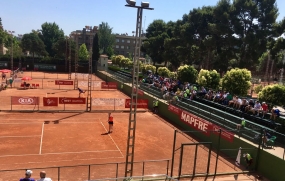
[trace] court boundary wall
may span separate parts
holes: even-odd
[[[284,172],[283,168],[285,168],[285,161],[272,154],[271,154],[264,150],[260,149],[259,150],[258,160],[254,160],[254,164],[256,171],[260,173],[267,178],[271,180],[285,180],[285,174],[280,174]],[[219,144],[219,140],[217,139],[217,135],[214,134],[209,137],[201,133],[195,133],[195,132],[191,134],[200,141],[205,142],[212,142],[213,148],[217,149],[217,146],[220,145],[220,148],[239,149],[240,147],[245,148],[257,147],[250,143],[242,140],[235,136],[232,144],[225,140],[221,139]],[[164,118],[170,123],[184,129],[184,131],[195,131],[195,129],[191,127],[181,120],[179,116],[168,110],[168,104],[163,101],[159,100],[158,114]],[[132,89],[130,85],[117,80],[116,79],[105,74],[97,70],[96,74],[98,77],[107,82],[118,82],[118,89],[127,95],[131,95]],[[139,98],[148,99],[149,103],[150,103],[157,99],[157,98],[145,92],[144,91],[144,95],[139,95]],[[148,104],[149,109],[152,109],[152,104]],[[206,120],[211,121],[212,120]],[[228,153],[223,153],[226,154]]]

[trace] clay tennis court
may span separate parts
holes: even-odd
[[[107,118],[109,113],[95,113],[79,112],[69,113],[21,112],[1,112],[0,114],[1,119],[0,124],[0,170],[39,168],[68,166],[112,163],[125,162],[129,113],[123,112],[116,112],[112,113],[114,118],[114,132],[111,134],[107,134],[108,128]],[[144,167],[144,174],[146,175],[155,173],[159,174],[166,173],[167,161],[171,159],[172,154],[173,134],[175,128],[164,120],[149,111],[137,113],[137,126],[135,148],[135,161],[154,160],[165,160],[158,162],[148,162],[143,166],[142,162],[134,164],[134,170],[133,175],[142,175],[142,167]],[[87,166],[65,167],[60,169],[60,180],[87,180],[88,170],[90,168],[91,179],[114,177],[116,168],[118,168],[118,177],[124,176],[124,164],[109,164],[107,165],[97,165]],[[129,98],[118,90],[113,90],[103,91],[100,90],[92,92],[92,97],[105,98]],[[0,172],[0,180],[17,180],[25,175],[23,170],[21,171],[8,171]],[[238,169],[231,163],[223,159],[219,159],[218,164],[218,172],[232,172]],[[45,97],[48,91],[54,91],[54,89],[29,89],[24,91],[25,96],[36,96]],[[192,167],[191,163],[193,155],[190,149],[184,161],[183,174],[192,173]],[[1,92],[1,97],[6,97],[18,95],[23,96],[23,90],[19,90],[15,88],[6,90]],[[178,146],[182,143],[197,142],[187,135],[179,134],[176,140]],[[54,180],[58,180],[58,168],[46,168],[47,175]],[[74,90],[61,93],[56,93],[56,96],[78,96],[78,91]],[[178,165],[179,149],[178,147],[175,153],[174,175],[177,175]],[[208,156],[208,150],[202,147],[198,147],[199,157],[203,158]],[[202,162],[196,165],[197,172],[204,172],[206,163]],[[213,172],[215,163],[215,154],[211,155],[210,171]],[[43,169],[33,169],[34,173],[32,178],[39,178],[39,172]],[[86,105],[69,105],[71,110],[73,106],[81,106],[83,111]],[[4,102],[1,101],[0,106],[3,110]]]

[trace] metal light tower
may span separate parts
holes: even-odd
[[[12,73],[14,69],[13,66],[14,68],[13,63],[13,33],[15,33],[15,31],[8,31],[11,36],[12,36],[11,49],[11,71]]]
[[[75,64],[74,62],[75,70],[75,78],[74,85],[74,89],[77,89],[78,87],[78,36],[81,34],[74,32],[76,33],[71,33],[75,36],[76,40],[76,44],[75,59]]]
[[[129,117],[128,133],[127,142],[126,158],[125,173],[125,177],[132,177],[133,175],[134,150],[135,144],[136,121],[137,102],[139,83],[138,81],[139,77],[139,59],[140,55],[141,37],[142,21],[143,13],[143,9],[153,10],[153,8],[149,8],[149,3],[147,2],[143,2],[142,1],[141,6],[136,6],[136,1],[134,0],[125,0],[128,4],[124,6],[128,7],[137,8],[137,17],[136,26],[135,47],[135,53],[133,62],[133,71],[132,86],[131,101]]]
[[[71,80],[71,35],[69,38],[69,69],[68,80]]]
[[[21,61],[22,54],[20,54],[19,65],[18,66],[19,70],[22,70],[22,59]],[[18,38],[21,40],[23,36],[22,34],[18,34]]]
[[[93,87],[91,87],[92,81],[92,44],[93,40],[92,38],[93,36],[91,34],[92,27],[90,26],[86,26],[86,29],[89,30],[89,41],[90,39],[89,47],[90,45],[89,50],[89,63],[88,80],[88,89],[87,102],[87,106],[86,111],[90,112],[91,110],[92,102],[91,98],[92,100],[92,92],[91,88]]]

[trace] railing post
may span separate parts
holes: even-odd
[[[169,161],[171,160],[167,160],[167,166],[166,171],[166,175],[168,175],[169,165]]]
[[[177,130],[174,130],[174,138],[173,145],[172,154],[172,158],[171,163],[172,161],[171,166],[170,175],[172,178],[173,175],[174,161],[175,148],[176,144],[176,138]]]
[[[214,179],[215,177],[217,172],[218,160],[220,148],[221,133],[222,131],[223,130],[219,129],[219,136],[218,141],[217,152],[216,161],[215,168]]]
[[[88,180],[90,180],[90,165],[88,165]]]
[[[60,167],[58,167],[58,181],[60,181]]]
[[[116,163],[116,178],[118,178],[118,163]]]

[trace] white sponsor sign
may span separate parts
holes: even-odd
[[[107,98],[92,98],[92,106],[114,106],[115,103],[115,106],[125,106],[125,99],[108,98]]]
[[[97,88],[101,87],[101,82],[97,81],[93,81],[92,80],[91,85],[93,88]],[[81,87],[88,87],[88,81],[78,81],[78,86]]]
[[[19,98],[18,101],[20,104],[33,104],[34,102],[33,98]]]

